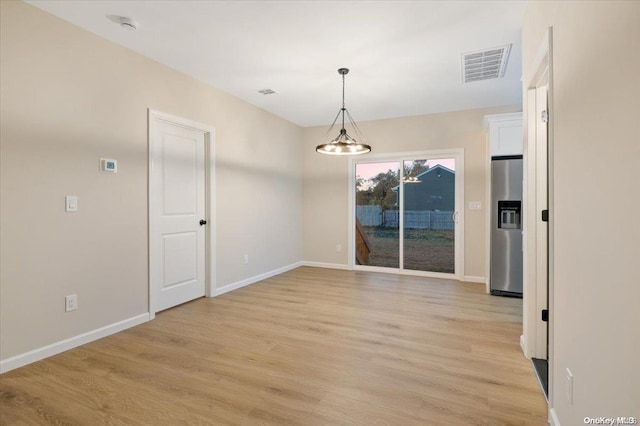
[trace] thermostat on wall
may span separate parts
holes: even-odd
[[[105,172],[117,173],[117,160],[111,159],[102,158],[100,159],[101,165],[101,170]]]

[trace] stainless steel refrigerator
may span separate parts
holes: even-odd
[[[523,265],[522,208],[523,168],[523,156],[503,156],[499,157],[492,157],[491,166],[491,248],[490,293],[496,295],[522,297],[523,285]]]

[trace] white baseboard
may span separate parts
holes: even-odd
[[[475,276],[469,276],[465,275],[464,277],[463,275],[462,281],[466,282],[481,283],[485,284],[485,277]]]
[[[549,411],[549,421],[550,425],[555,426],[561,426],[557,413],[554,408],[551,408]]]
[[[304,262],[298,262],[279,268],[239,281],[223,286],[215,290],[214,296],[218,296],[231,291],[266,279],[286,272],[304,265]]]
[[[520,346],[522,350],[525,357],[528,358],[529,358],[528,354],[526,341],[524,335],[521,335],[520,338]]]
[[[4,373],[9,371],[43,359],[63,352],[110,335],[149,321],[149,313],[144,313],[85,333],[21,354],[0,361],[0,373]]]
[[[307,261],[303,261],[301,266],[315,267],[322,268],[345,270],[350,270],[349,265],[343,264],[327,263],[321,262]],[[461,281],[467,282],[480,283],[486,283],[485,277],[477,276],[466,276],[466,275],[462,277]],[[450,274],[440,274],[434,273],[430,275],[438,278],[451,279]],[[418,271],[403,271],[407,274],[412,276],[414,272],[417,275],[422,276],[422,274],[418,274]],[[379,272],[386,272],[380,269],[375,269],[372,271]],[[391,273],[398,273],[395,269]],[[437,275],[442,275],[441,277]]]
[[[350,270],[349,265],[343,264],[327,263],[321,262],[307,261],[303,261],[301,266],[315,267],[320,268],[336,269],[345,270]]]

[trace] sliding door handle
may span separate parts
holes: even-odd
[[[451,217],[452,223],[453,221],[456,225],[458,222],[458,211],[456,211],[452,213]]]

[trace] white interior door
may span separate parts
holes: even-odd
[[[151,127],[150,154],[150,249],[151,310],[155,312],[163,310],[205,295],[205,223],[201,223],[205,218],[205,132],[162,120],[156,119]]]

